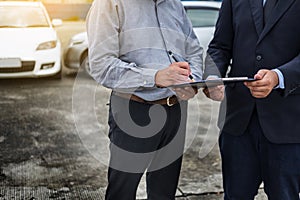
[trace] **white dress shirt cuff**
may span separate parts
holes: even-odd
[[[142,86],[145,87],[154,87],[155,85],[155,76],[158,71],[159,70],[153,69],[143,69],[142,78]]]
[[[279,89],[277,88],[284,89],[285,88],[284,81],[284,77],[282,73],[279,69],[273,69],[272,71],[276,72],[278,76],[279,82],[279,84],[273,89]]]

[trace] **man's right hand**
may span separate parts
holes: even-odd
[[[167,87],[171,85],[177,84],[190,82],[189,76],[191,72],[189,64],[186,62],[174,62],[166,68],[162,70],[160,70],[156,73],[155,80],[156,85],[160,87]]]

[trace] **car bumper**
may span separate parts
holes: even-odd
[[[87,49],[86,45],[80,44],[81,45],[77,45],[69,46],[66,50],[64,54],[64,65],[68,68],[72,69],[76,69],[80,68],[81,60],[81,58],[84,52],[88,50]]]
[[[4,67],[0,67],[0,78],[21,78],[42,77],[51,76],[56,74],[60,72],[62,68],[61,63],[61,54],[60,45],[54,49],[38,51],[31,55],[24,57],[18,57],[21,61],[21,67],[10,67],[8,66]],[[1,54],[0,57],[1,59]]]

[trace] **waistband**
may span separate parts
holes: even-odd
[[[178,103],[179,103],[180,100],[174,95],[169,97],[153,101],[149,101],[142,99],[142,98],[135,95],[134,94],[122,93],[114,91],[113,94],[114,95],[119,96],[119,97],[127,99],[141,103],[150,104],[154,104],[165,105],[172,106]]]

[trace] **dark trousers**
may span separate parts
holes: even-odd
[[[242,136],[234,136],[228,133],[223,132],[221,133],[219,142],[222,160],[223,181],[225,194],[225,200],[253,200],[258,190],[260,184],[264,181],[264,188],[269,200],[299,200],[300,184],[300,144],[275,144],[270,142],[264,135],[258,119],[257,113],[255,110],[247,130]],[[287,130],[293,127],[287,127]]]
[[[184,144],[186,123],[186,102],[174,105],[170,107],[166,105],[155,105],[156,109],[151,105],[127,100],[112,94],[109,115],[109,127],[110,125],[109,137],[111,142],[110,149],[111,154],[110,165],[108,172],[108,185],[105,198],[107,200],[135,200],[137,188],[143,173],[147,170],[146,176],[147,194],[149,200],[174,200],[178,182],[181,167]],[[158,125],[151,128],[150,124],[158,120]],[[161,125],[159,121],[163,122]]]

